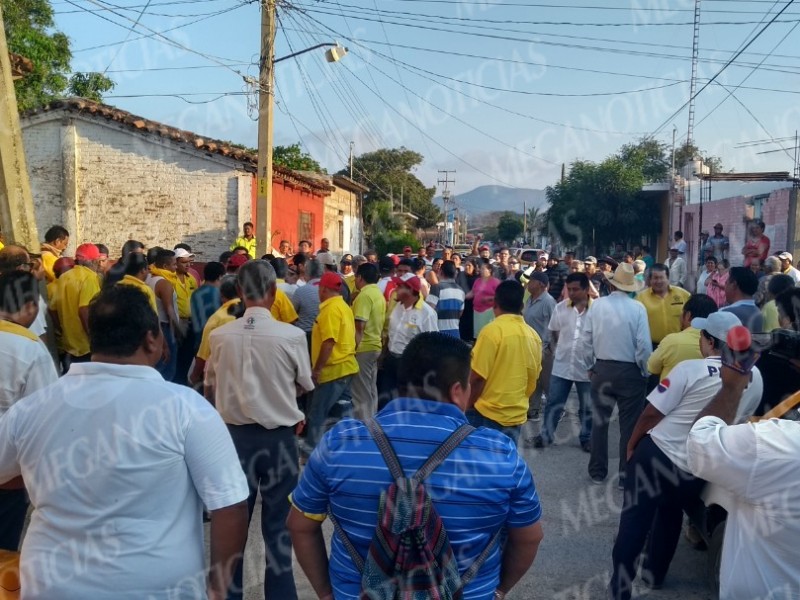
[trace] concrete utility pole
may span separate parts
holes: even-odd
[[[438,172],[443,178],[441,178],[436,182],[443,187],[442,195],[445,217],[445,243],[448,245],[453,245],[453,233],[447,226],[451,221],[451,213],[449,209],[451,201],[451,192],[448,188],[448,184],[455,184],[455,179],[450,179],[450,175],[457,172],[454,170],[438,170]],[[455,204],[454,199],[451,203]]]
[[[258,157],[257,176],[256,232],[258,257],[272,251],[272,206],[273,156],[274,86],[274,44],[276,32],[276,7],[275,0],[261,0],[261,43],[259,85]]]
[[[0,28],[0,227],[7,241],[12,241],[24,246],[33,252],[38,252],[39,239],[35,219],[35,215],[26,162],[11,67],[4,28]],[[2,11],[0,7],[0,23],[2,23]]]

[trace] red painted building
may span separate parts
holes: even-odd
[[[282,240],[288,240],[292,248],[296,249],[300,240],[308,240],[312,242],[312,247],[317,248],[323,235],[324,217],[324,198],[331,193],[332,187],[319,181],[305,177],[289,169],[275,165],[273,169],[272,202],[272,247],[277,248]],[[252,189],[252,216],[255,223],[257,196],[257,186],[254,178]],[[260,231],[259,223],[256,223],[256,231]]]

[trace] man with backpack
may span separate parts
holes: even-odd
[[[464,413],[469,400],[470,350],[461,340],[436,332],[418,334],[405,348],[399,366],[400,395],[375,417],[364,422],[344,419],[325,435],[310,458],[291,499],[293,506],[287,523],[298,560],[319,598],[396,598],[415,590],[415,598],[462,598],[466,600],[501,599],[523,577],[533,562],[542,536],[541,509],[532,476],[514,441],[498,431],[469,425]],[[328,558],[322,531],[322,522],[330,516],[336,529]]]

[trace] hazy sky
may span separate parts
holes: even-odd
[[[358,154],[381,147],[403,145],[425,155],[418,176],[428,185],[435,185],[438,169],[456,170],[455,193],[486,184],[544,188],[558,177],[562,164],[578,159],[599,160],[645,134],[671,144],[674,125],[679,144],[687,134],[689,86],[695,2],[687,0],[580,0],[460,2],[455,0],[302,0],[281,4],[275,55],[280,56],[323,42],[339,42],[351,51],[340,63],[326,64],[322,49],[276,65],[275,143],[290,144],[298,141],[331,172],[345,166],[351,140]],[[242,75],[257,76],[260,19],[258,3],[233,0],[92,0],[53,0],[58,26],[71,37],[75,71],[104,71],[118,83],[106,102],[146,117],[206,135],[256,146],[256,127]],[[765,31],[697,97],[694,139],[700,147],[720,157],[726,168],[741,170],[793,170],[794,134],[798,126],[800,58],[792,48],[799,38],[800,6],[791,5],[773,24],[768,24],[789,0],[703,0],[702,5],[697,90],[706,85],[740,49],[768,25]],[[739,147],[742,142],[788,137],[786,152],[756,153],[780,148],[775,144]],[[170,44],[152,32],[160,32],[181,47]]]

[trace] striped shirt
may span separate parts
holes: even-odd
[[[499,432],[480,427],[464,441],[424,483],[444,523],[462,574],[473,562],[500,527],[526,527],[539,521],[542,512],[532,476],[524,460],[511,440]],[[329,507],[360,554],[365,557],[375,530],[380,493],[389,487],[392,479],[382,457],[365,425],[359,421],[345,419],[327,433],[312,455],[292,496],[292,502],[297,509],[309,515],[324,515]],[[375,417],[390,440],[408,476],[412,475],[446,437],[467,420],[456,405],[400,397],[392,402]],[[361,577],[338,536],[333,536],[329,571],[336,600],[359,598]],[[476,577],[465,589],[464,600],[490,599],[499,582],[501,558],[500,547],[495,547]]]
[[[459,338],[459,319],[464,308],[465,298],[465,293],[455,281],[451,280],[441,280],[439,284],[432,286],[429,294],[426,300],[437,312],[439,331]]]

